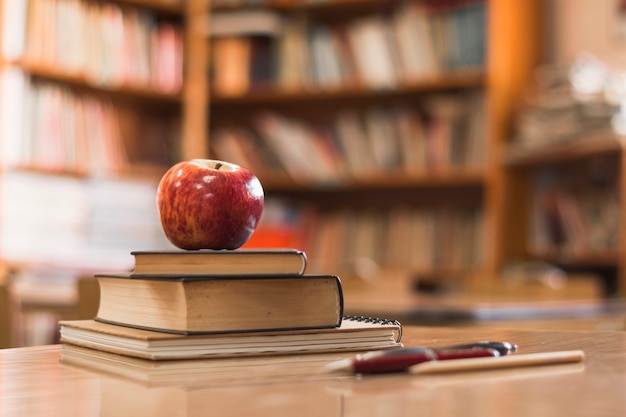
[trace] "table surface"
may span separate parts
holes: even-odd
[[[626,332],[538,331],[482,328],[405,327],[403,340],[406,346],[441,346],[453,343],[483,340],[503,340],[518,344],[517,354],[582,349],[585,353],[584,361],[577,363],[452,373],[435,375],[412,375],[404,374],[365,376],[326,372],[324,365],[339,358],[352,357],[350,353],[219,360],[180,361],[168,363],[130,360],[127,364],[112,366],[107,372],[93,368],[101,362],[96,351],[85,350],[95,356],[80,363],[71,363],[72,351],[65,345],[0,350],[0,415],[4,417],[103,416],[199,416],[208,415],[233,416],[409,416],[550,416],[626,416]]]

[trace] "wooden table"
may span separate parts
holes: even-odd
[[[323,365],[351,354],[311,355],[222,360],[200,360],[157,365],[152,362],[138,362],[153,368],[141,370],[137,363],[120,366],[110,373],[92,369],[101,360],[89,360],[82,364],[69,364],[67,347],[57,345],[40,347],[0,350],[0,415],[4,417],[105,416],[252,416],[410,416],[530,416],[534,417],[575,416],[626,416],[626,332],[564,332],[473,328],[405,327],[403,340],[406,346],[435,346],[479,340],[506,340],[519,345],[518,353],[527,353],[577,349],[585,350],[585,359],[581,363],[434,375],[410,375],[404,374],[368,376],[328,373]],[[166,372],[165,367],[177,367],[178,371]]]

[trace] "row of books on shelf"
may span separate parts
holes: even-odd
[[[57,176],[27,171],[6,170],[0,178],[0,249],[3,259],[9,263],[46,266],[81,271],[91,271],[102,268],[118,271],[124,271],[132,267],[132,258],[129,253],[133,248],[140,247],[167,249],[172,247],[164,236],[154,204],[156,197],[156,182],[134,179],[79,178],[72,176]]]
[[[141,122],[141,149],[135,149],[138,140],[133,131],[123,131],[118,108],[108,98],[89,93],[76,91],[67,86],[35,79],[16,67],[7,67],[0,73],[2,89],[0,107],[0,127],[2,134],[0,138],[0,160],[4,168],[23,168],[82,176],[112,176],[127,171],[131,165],[169,166],[176,151],[175,139],[179,136],[177,123],[169,119],[144,118]]]
[[[419,2],[401,2],[390,15],[378,14],[359,17],[344,23],[325,24],[297,18],[284,18],[280,13],[266,10],[252,10],[214,12],[210,26],[213,27],[212,70],[215,92],[224,95],[239,95],[259,87],[275,86],[286,89],[331,88],[346,86],[357,86],[370,89],[395,89],[405,84],[452,71],[483,69],[485,56],[485,3],[472,2],[444,10],[431,8]]]
[[[533,192],[530,211],[530,248],[538,253],[557,253],[567,256],[581,256],[610,253],[618,247],[621,211],[619,193],[616,183],[604,184],[588,184],[584,186],[572,187],[566,181],[555,184],[546,184],[545,176],[541,176]]]
[[[29,65],[84,77],[92,83],[110,86],[129,86],[156,90],[165,93],[177,93],[182,86],[183,50],[182,30],[180,24],[158,18],[154,13],[142,8],[121,7],[114,2],[97,2],[74,0],[6,0],[3,25],[3,54],[8,61],[19,60]]]
[[[2,152],[2,163],[4,167],[25,166],[48,171],[69,172],[79,174],[88,174],[113,173],[124,169],[128,164],[127,156],[119,128],[116,109],[111,103],[102,98],[73,92],[67,87],[33,80],[19,69],[9,68],[2,72],[2,136],[1,140]]]
[[[514,147],[531,150],[552,145],[561,145],[596,137],[610,137],[620,133],[614,124],[620,108],[620,93],[613,83],[611,74],[616,71],[589,53],[579,53],[570,65],[546,65],[536,68],[533,81],[522,100],[515,125]],[[594,83],[589,83],[588,79],[594,79]]]
[[[234,251],[133,251],[136,262],[133,272],[123,274],[101,273],[95,275],[100,287],[99,306],[94,320],[61,321],[60,326],[61,341],[67,344],[152,360],[242,356],[333,351],[367,350],[400,346],[400,323],[383,320],[343,316],[343,293],[339,276],[330,274],[320,275],[306,273],[307,254],[298,249],[239,249]]]
[[[373,107],[360,112],[349,110],[341,112],[329,123],[315,125],[273,112],[262,112],[255,117],[250,127],[224,125],[213,130],[211,145],[213,153],[220,158],[238,163],[249,168],[262,177],[266,174],[287,173],[292,179],[325,182],[339,182],[345,179],[365,177],[384,172],[429,173],[463,169],[481,169],[484,159],[484,106],[482,94],[465,98],[441,97],[425,102],[424,109],[400,106],[391,108]]]
[[[437,271],[467,272],[479,266],[483,258],[483,211],[478,207],[408,207],[400,206],[387,209],[321,211],[292,205],[286,202],[273,204],[268,211],[277,212],[284,211],[283,215],[272,214],[273,220],[266,216],[249,242],[253,246],[268,246],[277,244],[273,239],[278,234],[283,236],[279,244],[287,245],[291,244],[304,248],[311,256],[308,269],[317,273],[340,271],[368,278],[368,274],[389,270],[397,270],[420,274],[431,274]]]

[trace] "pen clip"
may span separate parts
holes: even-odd
[[[477,341],[479,342],[474,342],[443,347],[438,348],[434,348],[434,350],[439,351],[447,350],[470,349],[492,349],[497,350],[500,356],[504,356],[517,350],[517,345],[509,342],[493,341]]]

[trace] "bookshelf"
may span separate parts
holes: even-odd
[[[126,154],[126,163],[108,176],[157,179],[170,161],[203,156],[215,157],[219,131],[233,128],[253,129],[258,110],[263,108],[305,137],[315,137],[320,127],[338,124],[339,115],[352,114],[344,124],[350,130],[355,117],[362,124],[371,112],[373,130],[402,121],[405,129],[420,132],[414,121],[437,120],[440,130],[451,129],[458,123],[479,122],[480,133],[475,134],[478,159],[469,161],[440,158],[436,165],[400,164],[397,151],[391,162],[376,160],[376,169],[350,170],[345,159],[335,162],[339,175],[294,175],[279,164],[258,172],[270,201],[288,201],[290,205],[275,216],[282,220],[308,225],[320,220],[374,218],[370,226],[397,220],[396,213],[415,218],[413,227],[419,227],[418,217],[452,210],[481,220],[461,226],[462,233],[473,227],[476,234],[470,239],[476,249],[469,266],[450,268],[439,264],[417,271],[420,276],[465,278],[471,275],[494,281],[504,260],[511,253],[503,244],[509,233],[506,212],[511,198],[508,194],[514,181],[499,161],[510,130],[517,100],[534,66],[540,61],[542,1],[491,0],[487,1],[411,2],[372,0],[340,0],[310,3],[292,0],[268,1],[252,7],[236,2],[129,0],[92,1],[86,0],[66,3],[112,4],[124,12],[138,10],[151,14],[155,21],[179,26],[183,55],[182,83],[178,89],[160,89],[132,83],[104,83],[58,65],[17,57],[3,60],[2,67],[20,69],[34,80],[59,85],[70,91],[105,99],[117,113]],[[259,75],[261,82],[248,89],[220,90],[214,81],[217,48],[214,37],[207,43],[207,33],[212,30],[208,16],[261,9],[279,17],[285,29],[296,33],[310,27],[316,29],[321,57],[328,54],[327,33],[337,34],[340,26],[353,25],[368,27],[389,30],[393,21],[406,49],[407,33],[402,11],[419,11],[429,9],[445,27],[443,15],[458,16],[458,10],[484,11],[485,21],[469,32],[482,49],[472,55],[450,56],[428,70],[420,67],[404,49],[405,62],[390,69],[381,79],[359,73],[355,62],[346,63],[338,76],[335,70],[322,69],[311,79],[313,66],[283,65],[281,79],[272,78],[272,71]],[[91,177],[64,169],[52,172],[55,176],[68,177],[84,183]],[[482,97],[484,107],[471,105],[473,97]],[[384,141],[369,144],[375,150],[386,149]],[[28,166],[30,172],[52,173],[40,167]],[[258,158],[260,147],[244,154]],[[305,241],[303,234],[295,234],[296,243]],[[278,41],[276,33],[262,36]],[[291,203],[304,210],[291,212]],[[417,3],[417,9],[403,9]]]
[[[564,35],[567,27],[576,27],[575,20],[588,19],[589,10],[582,3],[571,9],[571,15],[562,10],[557,11],[557,27],[562,27],[554,37],[562,42],[566,39],[572,54],[574,45],[586,45],[585,49],[566,58],[562,50],[568,47],[555,45],[555,55],[562,57],[537,68],[520,102],[517,123],[502,153],[503,175],[509,185],[504,212],[506,219],[505,228],[513,232],[503,240],[502,248],[505,259],[515,262],[545,262],[574,273],[589,273],[600,278],[605,296],[617,298],[624,296],[626,288],[624,256],[625,244],[623,205],[624,187],[624,174],[623,133],[620,137],[617,119],[620,96],[615,94],[609,82],[600,80],[601,92],[590,89],[584,92],[580,89],[582,76],[592,68],[600,68],[604,65],[609,71],[622,72],[621,67],[610,64],[613,54],[601,54],[602,46],[613,46],[612,42],[599,37],[594,44]],[[606,26],[607,22],[598,21],[586,36],[600,28]]]
[[[507,226],[516,232],[517,240],[509,238],[504,242],[508,259],[546,261],[572,272],[589,272],[600,276],[605,296],[620,297],[624,290],[624,234],[620,225],[623,224],[623,210],[620,199],[624,191],[623,156],[621,139],[609,133],[574,138],[564,144],[546,144],[522,151],[511,145],[505,154],[506,175],[515,186],[515,198],[512,203],[528,208],[513,220],[513,211],[508,206]]]
[[[251,166],[255,165],[269,197],[307,207],[295,215],[290,211],[282,216],[296,224],[313,224],[314,235],[323,235],[328,230],[326,240],[311,241],[296,232],[296,239],[310,243],[311,258],[345,258],[346,245],[354,251],[388,252],[388,260],[376,259],[375,266],[395,268],[426,279],[458,281],[478,276],[481,280],[495,280],[507,254],[501,246],[507,232],[504,230],[509,181],[499,159],[512,125],[516,102],[534,67],[540,61],[542,1],[493,0],[487,2],[400,2],[400,1],[350,0],[351,1],[297,2],[297,1],[263,2],[259,10],[271,13],[285,31],[277,36],[275,25],[261,25],[255,34],[213,34],[211,46],[213,64],[219,51],[219,41],[238,39],[243,51],[253,49],[246,36],[266,39],[273,47],[274,69],[259,79],[250,78],[250,73],[240,68],[255,59],[252,54],[228,59],[223,57],[213,69],[213,80],[209,103],[211,131],[210,151],[212,155],[240,158]],[[343,148],[339,162],[311,145],[297,163],[283,164],[265,156],[252,158],[242,149],[263,149],[281,131],[294,140],[323,143],[343,127],[370,126],[390,139],[383,146],[361,133],[361,145]],[[420,67],[411,52],[406,52],[420,19],[431,18],[445,27],[463,28],[465,48],[470,54],[454,55],[453,48],[429,67]],[[425,135],[437,128],[471,130],[466,127],[475,123],[477,128],[468,138],[448,134],[448,140],[433,140],[446,150],[426,151],[426,161],[408,163],[402,159],[414,148],[402,148],[402,139],[392,138],[390,131],[398,132],[402,125],[406,132]],[[439,248],[429,255],[437,260],[427,264],[412,265],[397,258],[416,258],[430,245],[398,244],[399,231],[413,228],[418,234],[420,218],[453,212],[449,217],[474,219],[432,223],[429,227],[442,230],[424,240]],[[379,68],[378,76],[365,73],[364,65],[378,66],[376,62],[359,63],[359,52],[371,52],[380,61],[391,51],[375,52],[382,31],[391,37],[392,61],[401,63],[393,68]],[[476,158],[454,160],[449,152],[440,164],[431,161],[461,144],[475,141]],[[237,2],[213,2],[212,15],[216,19],[225,14],[249,13],[253,9]],[[369,147],[370,155],[383,153],[391,160],[365,163],[367,169],[356,170],[349,156]],[[331,229],[351,228],[370,231],[343,246],[334,241],[342,238]],[[219,72],[229,67],[242,78],[220,86]],[[280,55],[308,48],[311,52],[304,59],[307,64]],[[328,264],[311,266],[339,270],[362,269],[358,260],[351,265]],[[467,241],[451,250],[460,254],[442,253],[457,236]],[[370,39],[371,50],[357,46],[359,36]],[[400,158],[388,148],[397,139]],[[270,114],[271,124],[266,116],[258,117],[259,108]],[[333,57],[330,44],[341,51]],[[316,254],[315,246],[327,249]],[[431,41],[442,50],[440,40]],[[308,168],[306,159],[316,161]]]

